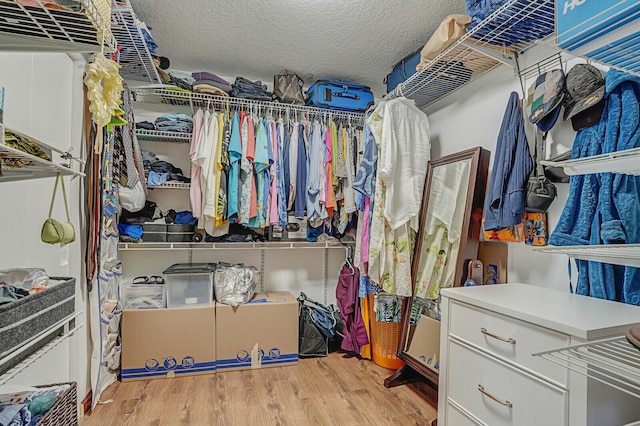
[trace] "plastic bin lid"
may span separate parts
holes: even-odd
[[[210,273],[215,270],[216,264],[214,263],[179,263],[172,265],[163,271],[163,274],[173,274],[206,273]]]

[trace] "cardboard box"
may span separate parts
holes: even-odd
[[[508,246],[506,243],[494,242],[480,242],[479,244],[477,257],[482,262],[484,267],[483,280],[482,284],[492,284],[507,283],[507,268]]]
[[[217,364],[218,372],[292,365],[298,363],[298,303],[292,294],[288,292],[269,292],[267,293],[256,293],[249,303],[234,307],[216,302],[216,338]]]
[[[122,318],[122,381],[145,380],[155,378],[167,378],[216,373],[215,306],[204,307],[180,309],[124,310]]]
[[[420,360],[426,366],[433,371],[437,373],[439,370],[440,344],[440,338],[441,322],[434,319],[421,313],[418,323],[412,329],[410,333],[410,343],[407,352],[415,358]]]

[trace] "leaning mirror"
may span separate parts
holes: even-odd
[[[388,387],[404,383],[417,374],[423,375],[437,390],[439,346],[439,293],[442,288],[462,285],[466,277],[465,264],[476,257],[480,230],[480,220],[486,185],[490,152],[478,147],[437,159],[429,162],[419,221],[419,227],[412,262],[412,284],[414,297],[406,301],[403,313],[403,324],[399,357],[407,364],[384,382]]]

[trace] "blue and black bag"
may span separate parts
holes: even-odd
[[[317,81],[310,86],[306,93],[305,103],[308,105],[324,108],[348,111],[366,111],[374,102],[373,94],[368,86],[361,84],[332,79],[323,79]]]

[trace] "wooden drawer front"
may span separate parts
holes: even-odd
[[[538,373],[553,380],[562,385],[567,386],[568,369],[538,357],[533,357],[531,353],[562,347],[570,344],[569,336],[525,322],[489,311],[479,309],[452,301],[450,307],[449,334],[468,341],[490,352]],[[512,339],[511,343],[499,339]]]
[[[568,392],[527,374],[481,352],[450,339],[449,344],[448,402],[453,401],[468,411],[484,423],[493,426],[508,425],[512,426],[567,425]],[[480,385],[491,396],[485,395],[479,389]],[[504,405],[511,403],[511,407]]]
[[[480,423],[478,423],[470,418],[458,409],[455,405],[450,402],[447,402],[446,409],[446,426],[484,426]]]

